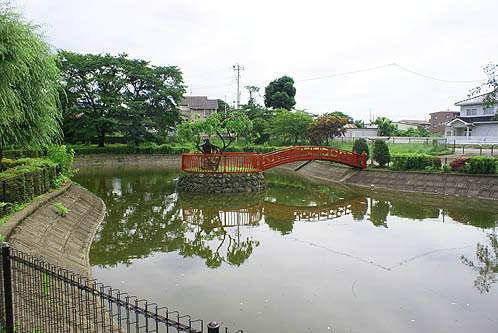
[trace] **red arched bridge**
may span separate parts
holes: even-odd
[[[309,160],[326,160],[344,164],[358,168],[366,168],[367,157],[365,153],[360,154],[349,151],[331,147],[309,146],[301,146],[299,147],[291,147],[270,152],[265,154],[251,153],[240,153],[204,154],[198,153],[182,155],[182,170],[187,172],[202,173],[243,173],[260,172],[284,164],[298,161]]]

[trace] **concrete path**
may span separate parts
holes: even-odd
[[[101,199],[89,192],[73,184],[68,184],[61,189],[48,194],[41,199],[30,203],[26,208],[13,215],[5,224],[0,227],[0,233],[6,237],[9,244],[14,248],[30,255],[34,255],[51,263],[83,276],[90,277],[90,268],[88,260],[88,253],[95,234],[105,214],[105,205]],[[71,210],[65,217],[58,216],[55,204],[59,202]]]

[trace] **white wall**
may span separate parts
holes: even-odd
[[[357,128],[353,129],[351,128],[347,128],[344,134],[344,137],[349,138],[362,138],[373,137],[377,136],[377,133],[378,129],[376,128]]]
[[[493,137],[497,137],[498,135],[498,128],[497,124],[476,124],[472,129],[472,136],[480,136]]]
[[[470,105],[460,106],[460,116],[463,117],[470,117],[485,116],[492,115],[496,112],[497,106],[495,105],[491,108],[491,112],[490,110],[489,113],[484,114],[483,108],[483,104],[477,104],[473,105]],[[476,109],[476,114],[474,115],[467,115],[467,110],[469,109]],[[488,111],[488,110],[489,109],[485,110]]]

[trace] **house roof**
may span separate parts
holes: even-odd
[[[358,127],[354,124],[346,124],[344,127],[344,128],[349,129],[354,129]]]
[[[483,104],[483,102],[484,98],[489,94],[487,93],[485,94],[484,94],[472,97],[469,98],[455,103],[455,106],[461,106],[470,105]]]
[[[421,120],[399,120],[398,123],[405,124],[423,125],[429,125],[430,123],[429,121]]]
[[[211,100],[206,97],[208,96],[186,96],[181,99],[180,104],[181,105],[187,105],[192,109],[218,109],[218,104],[217,100]]]
[[[459,119],[467,123],[486,122],[492,121],[493,114],[489,116],[485,116],[471,117],[457,117],[457,119]]]
[[[455,114],[460,114],[460,111],[455,111],[448,110],[444,111],[438,111],[430,113],[429,113],[430,115],[450,113]]]
[[[497,121],[491,118],[493,118],[493,114],[489,116],[469,117],[456,117],[444,125],[448,126],[457,121],[461,121],[465,123],[466,124],[480,123],[487,122],[495,122]]]

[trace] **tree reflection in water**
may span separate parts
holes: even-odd
[[[302,178],[272,173],[266,175],[268,190],[262,193],[245,193],[226,195],[207,195],[183,193],[176,193],[174,178],[178,176],[178,171],[149,172],[111,169],[107,172],[100,171],[90,175],[82,173],[75,179],[103,199],[107,207],[106,216],[98,231],[90,251],[90,264],[104,267],[121,264],[131,264],[133,259],[147,257],[156,252],[175,252],[182,256],[202,258],[208,268],[216,268],[224,264],[240,266],[250,257],[260,242],[244,234],[249,226],[264,222],[272,229],[284,235],[291,233],[296,222],[309,222],[330,221],[345,215],[351,215],[355,223],[370,221],[373,225],[388,228],[388,215],[419,220],[449,216],[455,221],[487,229],[495,226],[497,218],[496,212],[476,211],[471,208],[456,208],[448,203],[445,209],[424,204],[428,200],[417,202],[409,197],[405,198],[384,196],[369,198],[359,192],[339,190],[322,185],[313,184]],[[490,238],[491,247],[478,244],[478,261],[474,262],[462,257],[463,262],[480,273],[476,285],[486,292],[496,280],[496,236]]]
[[[496,233],[487,234],[489,241],[489,245],[484,245],[480,243],[477,244],[476,253],[477,261],[473,261],[461,255],[461,259],[464,264],[474,269],[478,274],[478,275],[474,282],[474,285],[481,294],[490,291],[492,284],[496,283],[498,279],[497,277],[498,273],[498,242]]]

